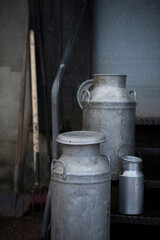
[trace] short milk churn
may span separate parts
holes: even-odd
[[[118,157],[118,150],[122,145],[126,144],[134,146],[135,138],[135,120],[136,98],[136,92],[132,91],[128,92],[126,88],[126,75],[95,74],[92,79],[88,80],[81,84],[78,90],[77,95],[77,99],[80,106],[83,110],[83,130],[91,130],[103,132],[107,138],[107,142],[101,144],[101,153],[109,155],[111,162],[111,180],[117,180],[120,172],[120,157],[123,155],[134,155],[134,148],[127,147],[121,151],[121,155]]]
[[[141,169],[142,167],[142,159],[134,156],[124,156],[126,157],[122,157],[122,172],[119,176],[119,212],[123,214],[134,215],[142,214],[143,213],[143,209],[144,189],[144,176]]]
[[[59,134],[56,140],[61,144],[62,150],[62,154],[60,158],[52,161],[51,176],[51,240],[73,240],[77,239],[90,240],[88,239],[97,240],[110,240],[110,169],[108,163],[108,157],[100,156],[99,151],[99,144],[105,141],[106,139],[104,135],[98,132],[90,131],[72,131]]]

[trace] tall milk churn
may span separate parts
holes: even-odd
[[[119,212],[123,214],[135,215],[144,213],[143,212],[143,208],[144,188],[144,176],[141,170],[142,164],[142,159],[137,157],[131,156],[124,156],[126,157],[122,157],[122,172],[119,176]]]
[[[62,154],[60,158],[52,161],[51,180],[51,240],[73,240],[77,239],[90,240],[88,239],[97,240],[110,240],[110,169],[108,163],[108,157],[100,156],[99,151],[99,144],[105,141],[106,139],[104,135],[98,132],[90,131],[72,131],[64,133],[58,135],[57,140],[61,145],[62,149]]]
[[[83,130],[90,130],[99,131],[105,134],[107,141],[101,144],[101,153],[109,155],[111,162],[111,176],[112,180],[117,180],[120,172],[120,160],[122,155],[134,155],[135,129],[135,119],[136,99],[136,95],[135,91],[128,92],[126,88],[126,75],[118,75],[98,74],[93,75],[93,80],[88,80],[81,84],[78,90],[77,95],[78,102],[80,106],[83,110]],[[118,157],[118,149],[125,144],[132,145],[134,148],[127,147],[122,151]]]

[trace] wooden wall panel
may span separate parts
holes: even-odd
[[[93,62],[93,14],[93,5],[92,0],[88,1],[84,16],[79,29],[70,57],[68,64],[66,68],[62,83],[60,94],[60,131],[76,130],[81,129],[82,117],[82,112],[78,105],[76,98],[76,95],[79,85],[84,81],[92,76]],[[59,65],[67,44],[73,32],[73,30],[77,22],[78,17],[80,13],[83,1],[79,0],[78,1],[74,0],[67,1],[63,0],[60,1],[56,0],[45,0],[41,5],[41,15],[43,31],[44,54],[45,58],[45,66],[49,101],[50,115],[50,122],[51,124],[51,90],[54,79]],[[39,110],[40,118],[40,130],[44,130],[44,114],[43,110]],[[39,87],[40,108],[43,109],[42,92],[41,87]],[[50,124],[50,128],[52,127]]]

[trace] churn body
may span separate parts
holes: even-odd
[[[51,178],[51,240],[70,240],[81,239],[86,240],[90,239],[95,240],[110,240],[110,169],[108,165],[107,158],[99,155],[99,144],[105,140],[104,135],[100,133],[91,131],[75,131],[71,132],[63,133],[57,137],[57,141],[62,145],[62,156],[57,160],[53,160]]]
[[[118,75],[98,74],[94,74],[93,77],[93,81],[91,84],[91,80],[84,82],[80,87],[78,93],[79,93],[78,100],[81,104],[83,111],[83,130],[92,130],[99,131],[105,134],[107,142],[101,144],[101,154],[108,154],[111,160],[111,176],[112,180],[118,180],[121,165],[120,160],[122,155],[133,155],[134,151],[135,133],[135,117],[136,99],[136,95],[135,91],[128,92],[126,89],[126,75]],[[119,151],[122,145],[126,145],[127,146]],[[80,98],[83,100],[79,100]]]
[[[74,132],[63,133],[58,136],[57,140],[61,143],[62,149],[62,156],[57,160],[53,160],[51,179],[52,188],[51,195],[51,240],[72,240],[81,239],[86,240],[90,239],[95,240],[110,240],[110,170],[106,158],[99,155],[99,143],[104,141],[104,136],[99,133],[97,133],[90,131],[72,131]]]
[[[142,214],[143,213],[143,209],[144,189],[144,176],[142,170],[142,159],[134,156],[124,156],[126,157],[122,157],[122,172],[119,176],[119,212],[123,214],[134,215]]]

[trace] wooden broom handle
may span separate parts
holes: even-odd
[[[32,112],[33,130],[33,142],[34,160],[34,171],[36,171],[36,165],[37,160],[36,160],[39,154],[39,130],[38,113],[38,105],[37,88],[37,83],[36,68],[36,64],[35,47],[35,42],[34,31],[32,30],[31,29],[29,33],[30,39],[30,54],[31,72],[31,79],[32,97]]]

